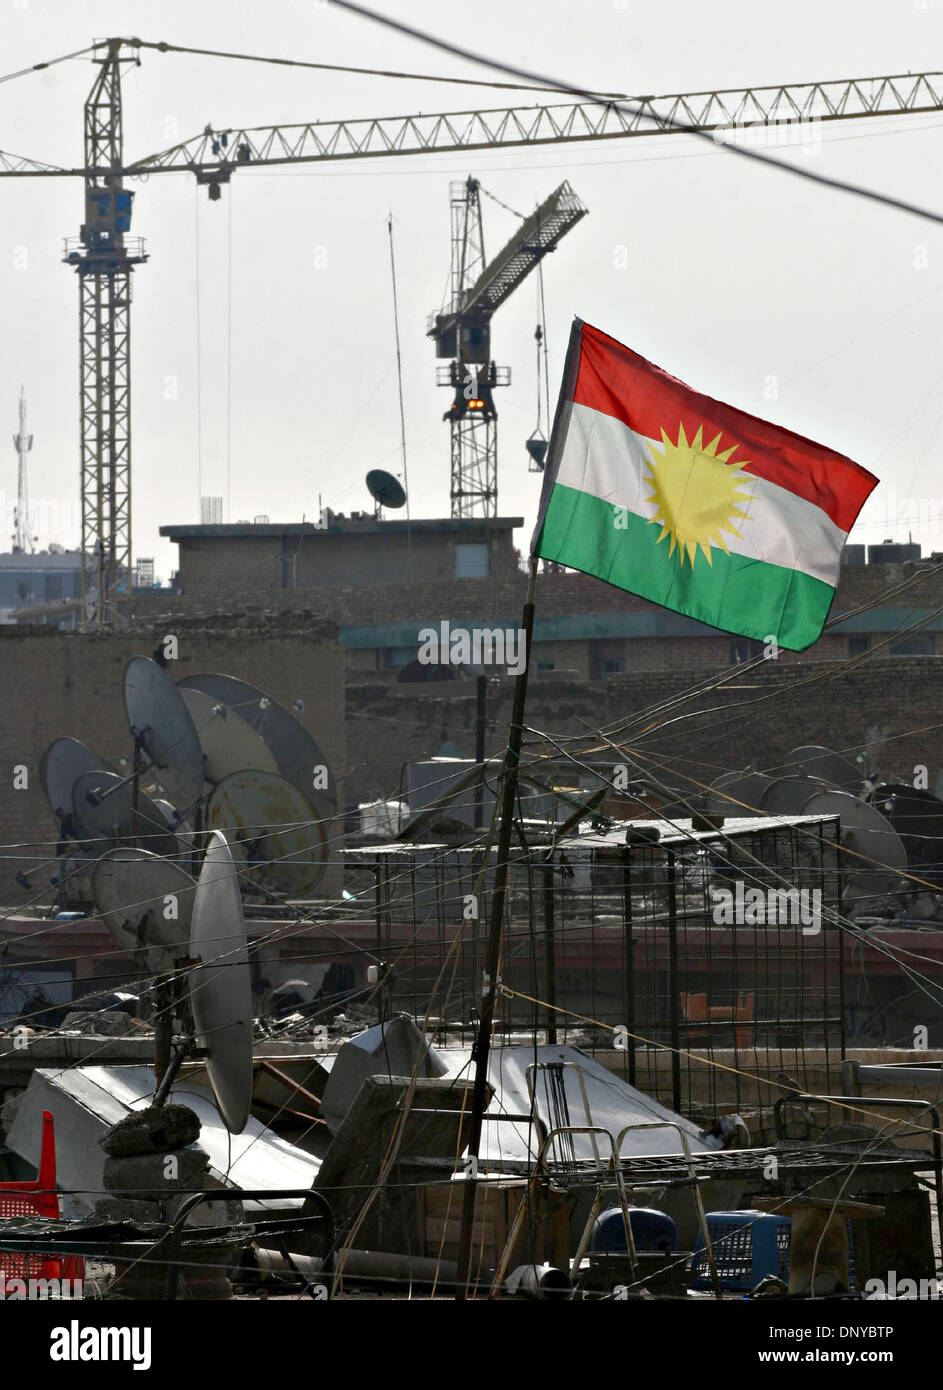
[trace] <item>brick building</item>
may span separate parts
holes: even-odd
[[[519,568],[512,541],[512,530],[523,525],[523,518],[384,520],[355,512],[349,518],[326,511],[323,527],[308,523],[242,523],[215,525],[165,525],[159,532],[179,544],[178,590],[198,602],[230,605],[235,600],[269,605],[290,591],[314,588],[449,583],[457,579],[513,576]]]
[[[325,530],[306,525],[163,526],[160,532],[179,543],[180,555],[177,589],[185,608],[211,613],[244,605],[250,608],[303,608],[336,622],[352,680],[372,672],[397,672],[416,659],[421,629],[440,622],[511,630],[518,626],[527,582],[512,538],[521,518],[399,521],[337,518]],[[637,670],[720,669],[757,653],[760,644],[726,634],[581,574],[553,569],[538,578],[533,670],[596,681]],[[904,598],[882,600],[868,611],[840,621],[802,656],[802,660],[837,660],[861,654],[883,636],[926,616],[923,628],[892,645],[893,655],[930,656],[943,652],[943,617],[930,611],[943,597],[943,581],[929,576]],[[919,547],[870,547],[872,563],[864,564],[864,547],[849,547],[832,613],[833,618],[869,602],[919,569]]]

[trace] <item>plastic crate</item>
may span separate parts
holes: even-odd
[[[58,1220],[60,1212],[56,1181],[56,1159],[53,1114],[44,1110],[40,1158],[36,1181],[0,1183],[0,1218],[23,1216],[40,1216]],[[0,1289],[5,1294],[9,1293],[8,1281],[58,1280],[83,1281],[86,1262],[80,1257],[66,1257],[14,1252],[0,1252]]]
[[[706,1218],[720,1287],[733,1291],[750,1291],[767,1275],[772,1274],[788,1282],[791,1223],[790,1218],[749,1209],[749,1210],[708,1213]],[[713,1285],[702,1236],[698,1234],[692,1263],[693,1287],[700,1289],[711,1289]]]
[[[712,1243],[715,1265],[721,1287],[734,1291],[751,1291],[766,1275],[773,1274],[787,1283],[789,1278],[791,1231],[791,1218],[750,1210],[707,1213],[707,1224]],[[713,1289],[713,1284],[701,1234],[697,1237],[692,1265],[692,1288]],[[855,1275],[852,1221],[846,1222],[850,1288],[855,1288]]]

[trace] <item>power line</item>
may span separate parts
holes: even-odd
[[[95,51],[95,44],[80,50],[49,60],[36,63],[24,68],[0,77],[0,85],[31,73],[46,70],[61,63],[85,56]]]
[[[341,9],[477,65],[487,67],[570,95],[582,101],[605,106],[627,116],[653,118],[642,107],[634,103],[616,100],[562,80],[554,79],[476,52],[442,39],[386,15],[382,15],[350,0],[331,0]],[[729,153],[825,187],[845,192],[943,225],[943,214],[907,201],[775,159],[739,144],[720,143],[720,148]],[[695,124],[659,114],[658,123],[666,129],[689,134],[716,147],[718,143],[712,133]]]
[[[234,52],[206,49],[160,42],[131,40],[129,46],[149,49],[164,53],[174,53],[259,63],[276,66],[417,81],[427,81],[452,85],[460,85],[530,91],[534,90],[551,92],[559,90],[552,85],[465,78],[443,75],[358,67]],[[602,95],[610,97],[623,94],[609,93]],[[38,67],[49,66],[40,63]]]

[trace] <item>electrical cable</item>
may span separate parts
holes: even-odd
[[[386,15],[378,13],[350,0],[331,0],[341,9],[477,65],[487,67],[530,82],[537,82],[587,102],[606,106],[630,117],[645,116],[643,108],[629,103],[605,98],[565,81],[553,79],[462,47]],[[724,151],[824,187],[843,192],[943,225],[943,214],[850,182],[819,174],[806,167],[786,163],[739,144],[724,143],[720,146]],[[717,146],[712,133],[699,126],[660,115],[657,122],[666,129],[686,133]]]

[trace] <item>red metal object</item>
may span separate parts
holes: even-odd
[[[40,1158],[37,1179],[33,1181],[0,1183],[0,1217],[39,1216],[58,1220],[60,1212],[56,1183],[56,1158],[53,1114],[44,1110]],[[80,1257],[45,1256],[0,1251],[0,1281],[5,1296],[18,1292],[10,1281],[49,1280],[84,1281],[85,1261]]]

